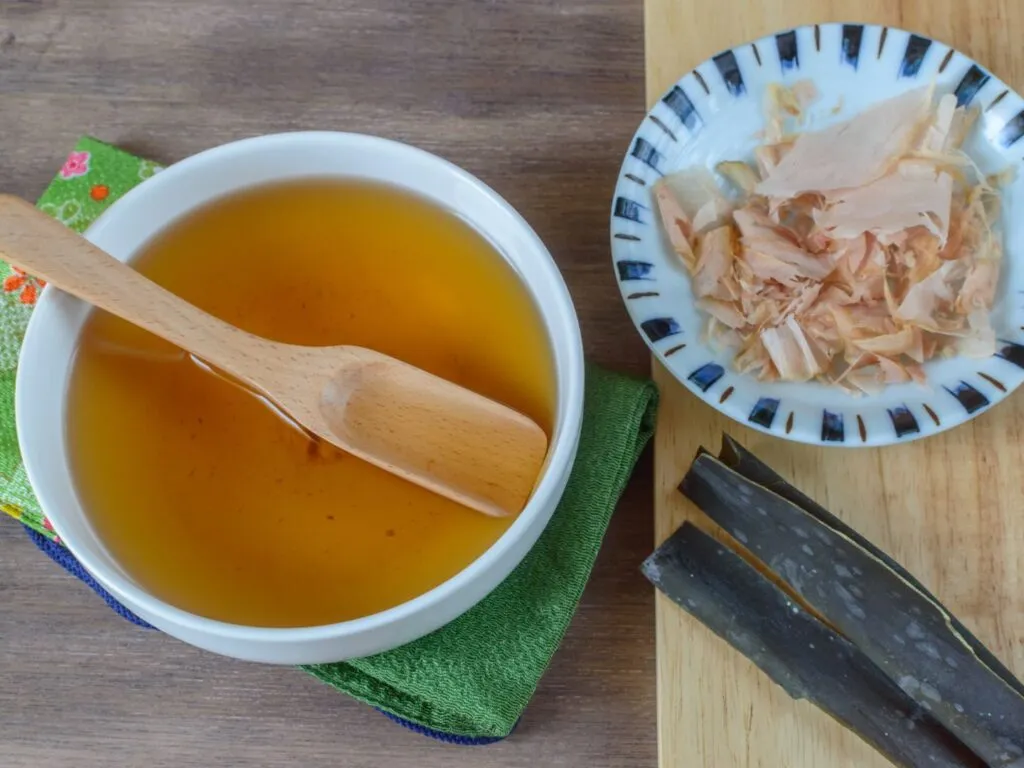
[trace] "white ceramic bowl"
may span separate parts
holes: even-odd
[[[305,628],[257,628],[219,622],[188,613],[152,596],[118,565],[94,531],[78,499],[69,465],[66,431],[66,395],[77,341],[90,307],[66,294],[49,288],[43,294],[29,324],[19,364],[16,389],[16,416],[20,445],[28,475],[42,508],[68,547],[95,579],[132,611],[164,632],[203,649],[243,659],[273,663],[322,663],[373,654],[407,643],[444,625],[479,602],[517,566],[545,528],[565,488],[577,448],[583,406],[583,357],[578,323],[568,291],[551,256],[528,224],[496,193],[470,174],[427,152],[379,138],[344,133],[313,132],[274,135],[244,140],[206,151],[164,170],[117,201],[86,233],[87,238],[122,261],[130,260],[148,240],[177,218],[218,197],[261,183],[311,177],[370,178],[414,191],[453,211],[489,238],[530,288],[546,324],[557,367],[557,417],[548,462],[536,491],[519,517],[496,543],[468,567],[428,593],[381,613],[341,623]]]

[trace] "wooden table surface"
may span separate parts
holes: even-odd
[[[621,305],[608,263],[607,211],[618,164],[644,108],[641,0],[415,0],[1,0],[0,5],[0,189],[33,198],[41,192],[78,136],[86,132],[164,162],[243,136],[305,128],[352,130],[390,136],[438,152],[486,180],[523,213],[554,253],[574,295],[590,359],[621,370],[646,373],[649,360]],[[131,627],[36,551],[16,524],[0,519],[0,765],[9,768],[160,766],[479,766],[651,766],[656,761],[653,594],[636,569],[652,545],[651,463],[645,459],[619,508],[578,614],[513,739],[486,748],[449,747],[412,734],[295,670],[234,662]]]

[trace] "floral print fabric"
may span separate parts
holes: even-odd
[[[0,509],[49,539],[59,542],[59,538],[43,515],[28,482],[18,446],[14,414],[14,390],[18,355],[31,312],[46,283],[0,262],[0,390]],[[90,137],[85,137],[78,142],[38,202],[38,207],[77,232],[82,232],[118,198],[160,170],[160,165],[141,159]]]

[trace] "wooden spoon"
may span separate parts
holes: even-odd
[[[532,491],[547,451],[547,436],[537,424],[514,410],[411,365],[372,350],[351,346],[311,347],[279,343],[247,333],[200,310],[135,271],[18,197],[0,195],[0,258],[50,284],[175,344],[269,399],[311,433],[386,470],[480,512],[496,516],[519,513]]]

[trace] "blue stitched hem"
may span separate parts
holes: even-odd
[[[122,605],[95,580],[66,548],[27,526],[23,526],[27,534],[39,549],[71,575],[79,579],[92,589],[119,616],[137,626],[148,629],[156,629]],[[443,732],[409,721],[385,711],[375,708],[379,712],[393,722],[421,735],[447,743],[466,746],[479,746],[491,744],[502,740],[507,737],[471,737]]]
[[[472,737],[452,734],[430,728],[405,719],[383,710],[375,708],[379,712],[393,722],[416,733],[447,743],[468,746],[482,746],[492,744],[503,740],[508,737]],[[518,724],[517,722],[509,736]]]
[[[92,577],[66,548],[27,526],[24,527],[29,536],[40,550],[70,574],[83,582],[102,598],[113,611],[126,620],[137,626],[148,629],[155,629],[149,624],[122,605],[97,582]]]

